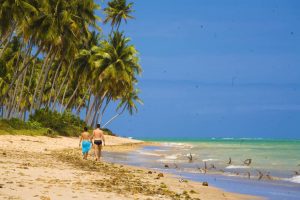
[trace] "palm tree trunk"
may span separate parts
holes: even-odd
[[[52,97],[52,93],[54,89],[55,84],[57,76],[58,76],[58,72],[59,72],[63,62],[63,58],[61,61],[62,62],[60,62],[58,67],[55,73],[55,75],[51,86],[50,95],[48,103],[48,108],[50,108],[51,101]]]
[[[95,108],[99,106],[100,102],[102,106],[102,103],[108,91],[105,92],[104,92],[100,99],[98,97],[97,101],[98,99],[97,106]],[[89,119],[84,120],[86,121],[87,124],[90,118],[91,111],[94,110],[92,108],[94,107],[94,103],[93,101],[93,105],[90,110],[87,116],[85,117]]]
[[[17,71],[17,73],[15,73],[10,84],[8,88],[5,92],[0,98],[0,102],[4,102],[3,101],[7,96],[14,84],[19,77],[23,72],[29,65],[31,61],[37,57],[41,50],[41,48],[39,48],[35,55],[32,57],[31,58],[25,65],[25,66],[22,67],[21,70]]]
[[[19,79],[18,79],[14,88],[11,92],[11,94],[10,94],[8,99],[7,102],[6,110],[7,110],[6,114],[6,118],[10,118],[10,117],[14,103],[14,102],[16,95],[17,90],[19,85],[19,81],[20,83]]]
[[[8,36],[7,40],[5,44],[0,52],[0,59],[7,48],[10,43],[12,37],[15,30],[15,25],[13,25],[12,29]]]
[[[86,97],[89,93],[90,95],[91,87],[92,86],[89,86],[89,87],[83,98],[84,101]],[[81,107],[81,105],[80,103],[76,109],[76,114],[78,115],[79,112]],[[89,99],[90,101],[90,98]]]
[[[24,74],[22,83],[20,97],[19,102],[16,106],[16,111],[19,112],[19,108],[23,97],[23,92],[26,79],[27,71],[28,71],[28,67],[26,67],[25,72],[22,72],[22,74]],[[31,43],[29,43],[29,46],[27,51],[23,59],[22,67],[23,66],[24,66],[27,60],[28,59],[33,46],[33,44]]]
[[[14,97],[14,91],[16,91],[16,84],[14,89],[15,90],[13,90],[11,95],[8,95],[10,93],[7,93],[7,97],[8,97],[7,102],[6,111],[6,115],[4,116],[8,117],[9,116],[11,111],[11,107],[13,103],[12,101],[15,99],[13,99]],[[15,72],[14,70],[14,75],[18,73],[19,67],[19,63],[21,55],[19,52],[17,60],[15,65],[17,66]],[[3,103],[6,97],[3,95],[1,99],[3,99],[3,101],[2,101]],[[19,79],[18,81],[19,78],[16,80],[18,84]],[[14,83],[13,85],[12,83],[11,87],[13,88]]]
[[[38,89],[40,85],[39,83],[41,82],[43,75],[45,66],[47,62],[47,61],[49,58],[51,50],[47,53],[47,55],[42,66],[42,67],[38,81],[36,85],[36,86],[32,100],[32,103],[30,109],[30,114],[31,116],[33,109],[35,108],[34,104],[35,106],[35,100],[38,90]]]
[[[26,79],[26,75],[27,75],[28,68],[27,68],[24,73],[24,75],[21,88],[19,101],[16,107],[16,112],[19,112],[19,110],[22,100],[23,96],[23,92]]]
[[[69,99],[69,100],[65,106],[64,109],[67,109],[70,104],[72,100],[75,96],[75,94],[76,94],[78,89],[79,89],[80,82],[78,81],[76,88],[73,93]]]
[[[62,83],[59,88],[59,90],[56,94],[54,98],[53,104],[52,107],[52,111],[54,111],[56,103],[63,87],[67,78],[69,74],[70,69],[73,63],[73,60],[72,60],[69,65],[67,71],[67,72]]]
[[[119,30],[119,26],[120,28],[121,23],[118,23],[117,27],[117,31],[116,32],[120,31]]]
[[[91,93],[88,100],[88,104],[86,108],[86,116],[87,116],[90,105],[90,101],[91,101],[92,94]]]
[[[105,112],[108,106],[111,99],[111,96],[109,96],[106,101],[106,103],[101,113],[99,121],[100,125],[102,122],[102,120]]]
[[[18,92],[20,80],[18,78],[16,85],[13,95],[11,101],[9,105],[8,111],[7,118],[10,119],[12,110],[14,105],[14,100],[15,102],[17,92]]]
[[[86,113],[85,123],[89,123],[88,122],[90,118],[91,113],[94,107],[96,102],[97,102],[97,98],[95,96],[93,102],[91,106],[88,110],[87,115]]]
[[[96,105],[95,109],[91,123],[91,126],[94,127],[95,127],[96,117],[99,112],[100,109],[102,105],[103,100],[101,101],[99,101],[97,107]]]
[[[109,124],[115,119],[121,115],[125,110],[126,107],[124,106],[123,110],[119,113],[118,113],[105,123],[102,127],[103,128],[104,128]]]
[[[63,105],[66,93],[68,89],[68,86],[69,82],[68,82],[65,89],[62,100],[60,110],[59,112],[61,113],[63,109],[64,106]]]
[[[35,61],[32,66],[31,73],[28,85],[28,86],[29,91],[32,83],[32,82],[34,71],[35,65]],[[26,116],[26,110],[24,107],[25,111],[24,110],[25,114]],[[23,116],[21,115],[18,117],[20,118]],[[27,97],[26,95],[25,98]],[[27,102],[27,99],[26,100]]]
[[[52,56],[49,61],[48,63],[48,67],[46,69],[43,80],[42,84],[41,84],[42,86],[39,96],[37,104],[37,107],[39,110],[42,104],[42,100],[44,93],[45,86],[47,81],[48,75],[54,59],[56,55],[57,51],[52,55]]]

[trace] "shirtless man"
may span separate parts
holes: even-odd
[[[90,139],[91,141],[90,134],[86,131],[88,131],[87,127],[84,127],[84,132],[81,133],[79,144],[79,147],[82,146],[83,159],[87,160],[88,153],[91,148],[91,144]]]
[[[100,128],[100,124],[97,124],[97,126],[95,130],[93,131],[93,135],[92,137],[94,146],[94,150],[96,159],[97,160],[95,161],[100,160],[101,155],[102,145],[106,146],[105,145],[105,142],[104,133]]]

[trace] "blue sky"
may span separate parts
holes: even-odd
[[[253,0],[249,1],[239,0],[187,0],[183,1],[175,0],[137,0],[134,7],[136,19],[129,21],[127,25],[121,27],[136,46],[140,53],[141,63],[144,71],[137,86],[142,90],[141,97],[144,102],[144,106],[139,106],[139,112],[131,117],[124,115],[112,123],[109,128],[121,135],[137,137],[186,137],[195,138],[218,137],[254,137],[277,138],[300,138],[300,5],[300,1],[294,0]],[[113,114],[110,110],[106,115],[108,119]]]

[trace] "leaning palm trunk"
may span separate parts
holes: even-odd
[[[10,102],[8,111],[7,118],[10,119],[11,115],[14,105],[14,104],[17,94],[19,87],[20,80],[18,80],[16,85],[15,88],[13,95],[13,96]]]
[[[66,110],[75,96],[79,88],[80,82],[78,82],[76,87],[73,93],[69,99],[69,100],[66,105],[65,104],[64,110]]]
[[[29,90],[30,89],[32,82],[34,71],[35,65],[35,61],[32,66],[31,73],[28,85]],[[23,108],[24,116],[26,116],[26,108]],[[19,117],[21,120],[22,116],[22,112]],[[27,102],[27,99],[25,99],[26,100]],[[24,97],[26,98],[26,96]]]
[[[96,107],[93,118],[91,125],[94,126],[95,126],[97,121],[98,121],[99,116],[101,112],[101,108],[103,104],[105,96],[106,95],[102,96],[102,97],[99,103],[98,107]],[[107,101],[105,106],[106,107],[107,105]]]
[[[69,84],[68,82],[65,88],[65,89],[62,100],[60,110],[59,112],[61,113],[63,109],[63,107],[65,96],[67,92],[68,88],[68,84]]]
[[[62,62],[60,62],[58,67],[55,73],[55,75],[51,86],[50,95],[48,103],[48,106],[46,107],[50,108],[51,101],[52,97],[52,92],[53,92],[56,80],[59,73],[57,72],[59,72],[63,62],[63,58],[61,61]]]
[[[21,88],[20,95],[18,103],[16,107],[16,111],[18,114],[19,111],[23,96],[23,92],[26,79],[26,75],[27,75],[28,68],[27,68],[24,73],[22,84]]]
[[[6,42],[0,52],[0,58],[1,58],[3,54],[9,45],[12,37],[15,30],[15,24],[12,28],[10,34],[9,32],[7,39],[6,37]]]
[[[90,94],[88,99],[88,103],[86,107],[86,116],[87,116],[90,106],[92,94]]]
[[[39,110],[42,104],[42,100],[44,93],[45,86],[47,81],[48,75],[54,59],[56,55],[57,51],[52,55],[52,56],[49,61],[48,64],[48,65],[45,72],[42,84],[41,84],[42,86],[39,96],[37,103],[37,107]]]
[[[19,101],[16,105],[16,112],[19,112],[20,105],[22,101],[23,96],[23,92],[26,79],[27,71],[28,71],[28,67],[26,67],[25,72],[22,73],[24,73],[21,89]],[[29,56],[33,46],[31,42],[29,45],[29,47],[25,55],[25,58],[23,60],[22,66],[24,66],[27,60],[28,58],[29,60]]]
[[[14,89],[13,93],[8,99],[7,114],[7,118],[11,118],[10,117],[14,104],[15,99],[17,92],[16,94],[19,85],[20,79],[19,81],[20,77],[18,77],[17,82]],[[16,75],[19,69],[19,62],[21,58],[20,59],[21,55],[19,52],[16,64],[17,68],[15,72],[14,71],[14,75],[15,73]]]
[[[104,107],[101,113],[100,111],[99,114],[97,118],[97,122],[98,120],[99,124],[102,124],[102,120],[105,112],[111,100],[111,96],[109,96],[106,100],[105,106]],[[99,118],[100,116],[100,120]]]
[[[93,123],[93,128],[96,124],[97,121],[100,125],[102,123],[98,121],[100,120],[98,120],[100,116],[101,112],[102,111],[98,111],[97,115],[94,122]]]
[[[88,109],[87,115],[86,113],[85,123],[89,123],[88,122],[90,118],[90,116],[95,105],[98,99],[95,97],[94,98],[92,105],[91,104],[90,108],[86,108]]]
[[[59,88],[59,90],[56,94],[54,98],[53,104],[52,107],[52,111],[54,111],[56,103],[61,92],[61,90],[62,90],[66,80],[69,74],[70,69],[73,63],[73,60],[72,60],[69,65],[67,71],[67,72],[62,83]]]
[[[92,86],[89,86],[89,87],[83,98],[84,102],[86,97],[89,93],[90,95],[91,87]],[[78,115],[80,111],[80,109],[82,106],[81,102],[76,109],[76,114]],[[90,98],[89,97],[89,99],[90,99]]]
[[[94,127],[96,122],[96,116],[98,116],[99,111],[102,105],[102,102],[104,101],[100,101],[97,106],[96,106],[94,111],[93,118],[90,119],[92,119],[91,124],[92,127]]]
[[[124,106],[123,110],[119,113],[118,113],[105,123],[102,127],[103,128],[104,128],[109,124],[115,119],[121,115],[122,113],[123,115],[123,111],[124,112],[126,107]]]
[[[42,49],[38,49],[38,50],[34,56],[30,58],[30,60],[23,66],[22,67],[20,70],[15,73],[10,84],[8,88],[5,92],[0,98],[0,102],[3,102],[4,98],[5,99],[12,88],[14,84],[19,77],[23,72],[29,65],[31,61],[37,57],[41,50]]]
[[[38,81],[36,85],[36,86],[32,100],[32,103],[30,109],[30,114],[32,114],[32,112],[35,107],[34,104],[35,106],[35,99],[38,91],[39,85],[40,87],[39,83],[41,82],[43,75],[45,66],[47,62],[47,61],[49,58],[51,50],[51,47],[50,50],[47,55],[43,64],[42,67]]]
[[[95,96],[95,98],[93,104],[90,109],[86,116],[85,122],[88,123],[89,120],[91,116],[90,116],[95,106],[95,105],[96,100],[98,101],[97,104],[98,105],[99,105],[98,102],[101,101],[99,102],[103,101],[103,98],[104,100],[106,93],[107,95],[107,91],[105,92],[104,93],[101,98],[100,100],[98,96],[97,98],[97,100]],[[96,108],[97,107],[99,106],[96,106]]]

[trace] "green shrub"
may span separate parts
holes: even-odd
[[[2,121],[7,124],[11,127],[15,129],[19,129],[17,130],[24,129],[30,129],[29,125],[25,122],[21,120],[16,118],[13,118],[9,120],[5,119],[2,120]]]
[[[37,110],[34,114],[29,116],[29,121],[35,121],[41,124],[43,127],[52,129],[52,130],[57,132],[61,135],[68,136],[75,136],[79,135],[82,130],[84,126],[86,126],[85,122],[83,121],[78,117],[73,115],[69,112],[64,112],[66,113],[61,114],[55,111],[51,111],[46,109],[40,109],[42,110]]]
[[[106,135],[116,136],[118,136],[114,133],[109,129],[105,128],[101,128],[101,130],[103,130]]]
[[[36,121],[28,121],[27,124],[31,129],[39,129],[43,128],[41,123],[40,123]]]
[[[16,118],[11,118],[13,119],[1,119],[0,122],[0,128],[5,129],[23,130],[30,130],[34,129],[36,130],[41,129],[43,128],[41,124],[40,123],[35,121],[31,121],[25,122],[21,120]]]

